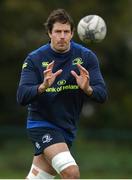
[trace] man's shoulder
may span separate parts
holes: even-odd
[[[49,48],[49,44],[44,44],[46,45],[43,45],[29,53],[29,56],[34,59],[35,58],[40,58],[46,53],[44,52],[48,52]]]
[[[72,46],[75,50],[83,52],[87,53],[86,52],[88,53],[92,51],[87,47],[84,46],[84,45],[77,43],[73,41],[72,42]]]
[[[75,52],[80,54],[87,59],[91,59],[90,60],[89,62],[91,63],[95,63],[99,60],[98,59],[96,55],[95,52],[93,52],[90,48],[86,47],[81,44],[74,42],[72,42],[72,46],[75,50]]]

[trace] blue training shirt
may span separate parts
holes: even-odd
[[[77,122],[78,122],[84,99],[86,95],[78,86],[74,77],[72,75],[70,70],[75,70],[78,75],[79,73],[78,67],[75,65],[79,63],[88,70],[90,77],[90,84],[93,89],[93,93],[88,98],[93,100],[97,102],[103,103],[107,98],[107,94],[104,80],[100,71],[98,60],[96,56],[90,49],[86,48],[81,45],[71,41],[71,46],[69,51],[65,53],[58,53],[51,49],[51,47],[49,43],[45,45],[30,53],[25,60],[23,66],[19,86],[17,92],[17,100],[19,104],[24,105],[28,105],[27,128],[42,127],[48,127],[55,128],[63,132],[67,138],[71,141],[73,140],[76,134]],[[44,77],[43,72],[46,68],[48,64],[54,60],[55,61],[53,69],[53,73],[60,69],[64,70],[55,80],[51,87],[47,88],[45,92],[41,94],[38,94],[38,87],[43,81]]]

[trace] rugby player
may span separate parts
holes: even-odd
[[[28,54],[23,64],[19,85],[17,92],[17,99],[18,103],[24,106],[28,106],[27,125],[27,130],[28,136],[32,142],[35,150],[31,168],[27,177],[27,179],[54,179],[57,173],[58,173],[62,179],[80,179],[80,173],[79,168],[75,160],[70,151],[73,142],[76,136],[77,126],[84,100],[87,96],[87,100],[92,100],[103,104],[107,98],[107,94],[106,87],[100,68],[97,56],[88,48],[84,47],[80,44],[76,43],[72,40],[74,33],[74,24],[70,15],[63,9],[56,9],[51,12],[45,24],[50,40],[48,43]]]

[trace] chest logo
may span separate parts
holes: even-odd
[[[47,67],[49,64],[48,60],[47,62],[45,61],[43,62],[42,63],[42,67]]]
[[[78,57],[76,58],[72,61],[72,65],[83,64],[83,62],[82,58]]]

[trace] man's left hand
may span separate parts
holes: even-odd
[[[79,64],[77,64],[77,66],[80,72],[80,76],[79,74],[78,76],[76,72],[72,70],[71,73],[75,78],[78,85],[86,94],[90,96],[92,94],[93,90],[91,86],[89,84],[90,79],[89,74],[89,73],[84,67]]]

